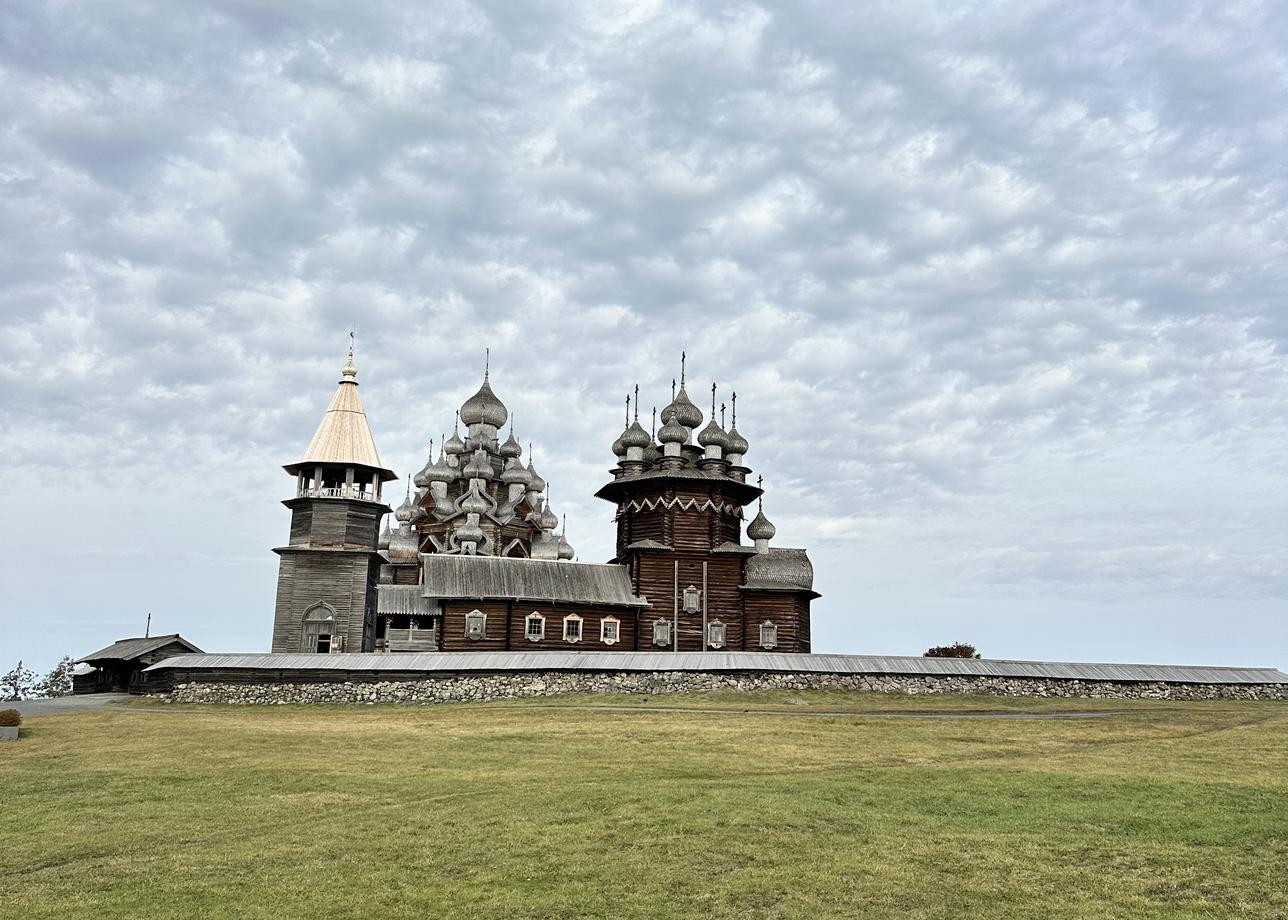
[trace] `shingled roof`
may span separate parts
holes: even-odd
[[[91,663],[102,660],[131,660],[169,644],[176,642],[185,646],[193,653],[201,654],[202,650],[176,633],[172,634],[148,637],[138,637],[121,639],[109,646],[78,659],[78,663],[83,662]]]
[[[384,467],[377,451],[358,389],[352,354],[344,369],[336,391],[308,446],[299,460],[284,467],[291,473],[306,465],[329,464],[352,466],[363,466],[381,471],[386,480],[398,478],[393,472]]]
[[[511,598],[519,600],[577,603],[632,607],[648,607],[648,600],[634,594],[626,567],[612,564],[595,564],[483,556],[427,554],[421,556],[423,565],[422,585],[425,596],[433,598]]]
[[[763,590],[812,591],[813,569],[804,549],[775,547],[747,559],[745,588]]]

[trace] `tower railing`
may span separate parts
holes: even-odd
[[[306,487],[298,490],[296,497],[353,499],[377,502],[376,494],[368,487],[364,489],[360,484],[329,487]]]

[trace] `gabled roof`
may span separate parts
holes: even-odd
[[[321,463],[342,465],[363,466],[381,471],[387,480],[396,479],[396,474],[384,467],[379,457],[359,393],[356,372],[351,363],[344,368],[337,390],[302,457],[296,462],[285,467],[290,472],[296,472],[300,466]]]
[[[130,660],[147,653],[176,642],[186,647],[193,653],[201,654],[202,650],[176,633],[160,636],[127,638],[119,640],[107,647],[78,659],[78,663],[102,660]]]
[[[626,566],[612,564],[597,564],[484,556],[422,554],[422,584],[424,595],[431,598],[486,599],[491,598],[636,607],[648,607],[647,600],[634,594]]]

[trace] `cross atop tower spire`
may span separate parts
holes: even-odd
[[[683,388],[685,383],[685,378],[687,355],[686,351],[682,351],[682,358],[680,382],[681,389]]]

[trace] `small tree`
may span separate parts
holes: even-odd
[[[37,696],[47,698],[66,696],[71,694],[73,690],[72,675],[75,663],[71,656],[65,656],[35,685],[34,690]]]
[[[982,658],[973,645],[958,642],[950,645],[933,647],[924,652],[922,657],[951,658],[968,658],[977,659]]]
[[[36,675],[29,669],[24,667],[20,659],[15,668],[0,678],[0,700],[11,701],[18,701],[26,699],[32,695],[36,679]]]

